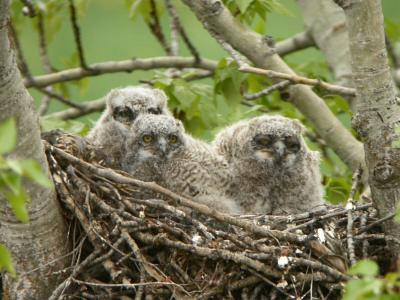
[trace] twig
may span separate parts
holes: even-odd
[[[174,200],[178,203],[182,205],[196,210],[219,221],[234,225],[256,234],[266,237],[273,237],[280,240],[302,244],[307,243],[308,237],[304,235],[299,235],[291,233],[268,229],[260,226],[256,226],[251,222],[240,219],[227,214],[221,213],[202,204],[193,201],[188,198],[179,195],[169,190],[164,188],[153,182],[145,182],[119,174],[112,170],[99,167],[88,163],[65,152],[57,148],[52,146],[45,142],[49,150],[61,156],[72,164],[78,167],[82,167],[91,172],[98,175],[120,184],[132,184],[139,187],[152,190],[153,191],[164,195]]]
[[[79,60],[81,68],[82,68],[88,71],[93,72],[87,64],[84,55],[84,50],[82,45],[80,29],[77,19],[76,8],[74,4],[74,0],[68,0],[69,2],[70,18],[74,35],[75,43],[77,48]]]
[[[367,258],[368,252],[368,246],[369,244],[367,239],[364,239],[362,243],[362,258]],[[362,230],[365,226],[366,228],[367,220],[367,213],[363,213],[361,217],[360,226],[360,227]],[[367,235],[366,234],[366,233],[362,233],[361,236]]]
[[[314,46],[314,42],[310,33],[306,31],[307,32],[302,32],[295,35],[285,40],[283,40],[277,43],[275,47],[275,51],[281,56],[284,56],[293,52],[301,50],[309,47]]]
[[[9,31],[11,35],[14,47],[15,47],[18,60],[18,65],[22,75],[28,80],[32,77],[25,57],[21,46],[17,32],[12,21],[11,20],[8,24],[9,27]]]
[[[161,25],[159,19],[157,11],[157,8],[155,0],[149,0],[151,9],[150,14],[152,21],[148,22],[147,23],[151,31],[155,37],[156,37],[160,44],[163,48],[167,55],[172,55],[171,45],[168,45],[167,41],[163,33]]]
[[[246,93],[242,96],[247,100],[255,100],[258,98],[268,95],[274,91],[276,90],[280,90],[284,89],[293,83],[290,82],[292,81],[285,80],[280,82],[279,82],[259,92],[252,94],[246,94]]]
[[[52,66],[50,61],[47,49],[46,36],[45,29],[42,12],[39,11],[38,15],[37,16],[38,20],[38,24],[39,44],[40,56],[42,64],[43,64],[44,70],[47,73],[51,73],[55,71],[55,70]]]
[[[217,63],[216,61],[206,59],[202,59],[198,63],[194,58],[180,57],[152,57],[154,58],[135,59],[119,61],[112,61],[92,64],[88,66],[89,69],[95,71],[88,71],[88,69],[78,68],[69,69],[50,74],[32,77],[33,80],[25,79],[24,83],[26,87],[41,87],[51,85],[57,83],[81,79],[87,77],[95,76],[112,73],[123,72],[131,72],[135,70],[149,70],[161,68],[198,68],[213,71],[216,69]]]
[[[354,247],[353,234],[353,221],[352,212],[354,204],[354,198],[359,186],[362,174],[362,169],[360,168],[354,172],[352,180],[352,185],[349,197],[347,203],[346,207],[348,211],[347,214],[347,238],[348,254],[351,265],[354,265],[356,262],[355,251]]]
[[[62,120],[66,120],[78,118],[82,116],[90,113],[103,111],[105,107],[105,102],[104,98],[100,98],[102,99],[93,100],[84,102],[85,103],[80,104],[80,108],[72,108],[57,112],[47,115],[47,117],[52,118],[57,118]]]
[[[328,83],[318,79],[312,79],[304,77],[294,74],[290,74],[273,71],[249,66],[250,65],[243,65],[239,67],[239,70],[246,73],[250,73],[267,76],[267,77],[272,78],[284,79],[296,84],[303,84],[320,87],[330,92],[342,95],[356,96],[356,91],[354,88],[350,88],[336,85]]]
[[[172,3],[171,0],[166,0],[166,5],[169,13],[171,17],[174,21],[174,25],[177,29],[187,47],[195,59],[196,61],[200,61],[200,57],[199,53],[190,40],[189,37],[181,23],[175,7]],[[172,43],[171,46],[172,48]]]
[[[173,285],[177,285],[177,284],[170,282],[149,282],[141,283],[121,284],[115,284],[99,283],[83,281],[73,278],[71,280],[79,284],[87,285],[97,287],[114,288],[118,288],[135,289],[136,291],[136,287],[143,286],[150,286],[159,285],[164,286]]]
[[[171,0],[165,0],[167,10],[170,16],[170,29],[171,33],[170,44],[170,52],[171,56],[175,56],[179,55],[179,44],[178,37],[179,25],[177,19],[177,15],[175,9],[176,8],[172,5]]]
[[[357,235],[362,234],[360,233],[366,232],[370,229],[382,223],[391,219],[396,216],[396,212],[389,214],[386,216],[374,222],[373,222],[357,231]]]
[[[339,211],[328,213],[324,215],[314,217],[310,220],[296,226],[287,229],[287,231],[294,231],[308,226],[314,223],[331,218],[343,215],[345,215],[348,213],[347,210],[339,210]],[[354,211],[363,210],[372,206],[372,204],[365,204],[357,206],[354,205],[353,209]]]
[[[73,271],[68,278],[63,281],[62,283],[57,286],[51,295],[49,299],[50,300],[55,300],[59,298],[59,297],[62,293],[71,283],[73,277],[75,277],[84,270],[87,266],[91,264],[96,257],[101,253],[100,249],[98,249],[93,252],[84,260],[77,266],[75,267]]]
[[[247,257],[241,253],[236,253],[229,251],[221,249],[214,249],[192,245],[188,245],[184,243],[177,241],[173,241],[166,238],[161,235],[152,235],[141,233],[136,233],[136,232],[132,234],[143,242],[152,244],[153,245],[157,245],[175,248],[193,253],[203,257],[207,257],[213,259],[220,258],[234,262],[249,267],[262,273],[269,277],[276,278],[280,278],[282,273],[273,269],[268,266],[263,264],[258,261],[251,259]]]
[[[44,88],[38,88],[39,92],[40,91],[49,97],[52,98],[56,99],[63,103],[76,109],[80,110],[83,108],[81,104],[75,103],[65,98],[60,94],[57,93],[53,91],[52,87],[48,87]]]

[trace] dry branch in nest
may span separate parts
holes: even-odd
[[[51,299],[70,299],[74,296],[86,299],[211,299],[299,299],[303,296],[334,299],[338,297],[348,277],[346,273],[350,252],[353,261],[366,257],[375,258],[385,246],[385,238],[380,229],[375,210],[368,204],[353,206],[351,210],[339,207],[327,207],[318,211],[286,216],[252,215],[234,216],[223,214],[163,188],[155,183],[144,182],[133,178],[125,173],[102,166],[101,155],[81,138],[58,132],[54,132],[46,135],[45,147],[54,182],[70,228],[70,238],[74,250],[69,275],[61,285],[55,290]],[[349,253],[347,238],[352,237],[352,249]],[[352,231],[350,236],[346,231],[349,227]],[[350,214],[352,226],[348,226]]]

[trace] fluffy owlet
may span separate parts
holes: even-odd
[[[94,127],[86,137],[94,146],[102,151],[107,158],[106,164],[111,167],[120,168],[120,164],[123,153],[123,144],[130,130],[129,127],[140,114],[170,114],[167,107],[167,98],[164,92],[160,90],[147,87],[135,86],[129,86],[124,88],[112,89],[106,96],[106,108],[102,115]]]
[[[233,170],[234,184],[233,195],[244,211],[249,213],[282,214],[290,214],[304,212],[323,205],[323,196],[319,166],[319,153],[308,149],[302,137],[304,128],[299,121],[279,116],[261,116],[246,121],[242,121],[224,130],[218,134],[213,144],[217,152],[225,157]]]
[[[238,213],[238,206],[225,195],[231,184],[231,173],[225,160],[214,152],[208,144],[197,140],[185,133],[181,122],[168,115],[140,115],[133,124],[132,129],[126,144],[126,158],[123,163],[123,169],[139,179],[150,181],[155,181],[161,185],[177,193],[189,196],[200,202],[223,212],[232,213]]]

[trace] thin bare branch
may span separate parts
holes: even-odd
[[[100,99],[94,100],[83,102],[85,103],[80,104],[80,108],[72,108],[57,112],[47,115],[47,117],[60,119],[65,120],[78,118],[84,115],[92,113],[97,112],[103,111],[105,107],[105,100],[106,99],[102,98]]]
[[[159,20],[156,3],[155,0],[149,0],[151,9],[150,14],[152,20],[150,22],[146,22],[149,27],[151,31],[158,41],[168,56],[172,54],[171,46],[168,43],[162,30],[162,27]]]
[[[84,108],[83,107],[82,105],[71,101],[67,99],[60,94],[57,94],[59,93],[53,91],[52,87],[47,87],[45,88],[38,88],[39,92],[40,91],[46,95],[51,98],[57,99],[59,101],[64,104],[75,108],[80,110]]]
[[[43,16],[42,12],[38,12],[37,17],[38,24],[39,44],[39,50],[41,61],[43,65],[44,71],[47,73],[51,73],[56,71],[51,64],[47,48],[46,35],[44,23]]]
[[[259,92],[252,94],[248,94],[246,93],[242,96],[247,100],[255,100],[261,97],[268,95],[277,90],[282,90],[292,84],[291,81],[287,80],[286,80],[279,82]]]
[[[86,62],[84,54],[84,50],[82,44],[80,29],[77,18],[76,8],[74,2],[74,0],[68,0],[69,2],[70,18],[74,35],[74,37],[78,53],[79,60],[81,68],[85,69],[89,69],[89,67]]]
[[[27,78],[31,78],[31,74],[25,57],[21,46],[17,32],[14,26],[12,21],[10,21],[8,25],[9,25],[9,30],[12,40],[14,48],[15,46],[17,57],[19,70],[20,70],[22,75]]]
[[[270,78],[275,78],[288,80],[293,83],[299,84],[303,84],[320,87],[328,91],[336,94],[343,95],[355,96],[356,92],[354,88],[349,88],[328,83],[318,79],[312,79],[293,74],[289,74],[280,72],[253,67],[246,65],[242,65],[244,66],[239,67],[239,70],[246,73],[251,73],[266,76]]]

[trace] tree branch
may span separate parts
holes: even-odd
[[[314,46],[314,41],[309,31],[305,31],[297,34],[289,38],[276,43],[275,48],[276,52],[281,56],[284,56],[297,51],[305,49],[309,47]]]
[[[189,6],[210,33],[220,35],[227,42],[253,62],[257,67],[283,73],[295,74],[278,55],[274,54],[274,50],[270,48],[263,37],[249,30],[239,23],[224,6],[221,1],[215,0],[203,0],[195,1],[183,0],[184,3]],[[293,103],[314,125],[320,136],[332,147],[342,160],[348,164],[353,170],[357,169],[360,165],[364,165],[364,156],[362,146],[340,122],[329,109],[321,98],[317,95],[308,87],[301,85],[295,85],[287,89],[288,93],[288,97]]]
[[[42,87],[62,82],[81,79],[87,77],[98,76],[104,74],[123,72],[131,72],[137,70],[147,70],[159,68],[199,68],[212,71],[216,68],[218,62],[206,59],[202,59],[198,62],[194,58],[178,57],[152,57],[154,58],[135,59],[119,61],[112,61],[92,64],[88,65],[88,69],[78,68],[70,69],[45,75],[35,76],[30,80],[25,78],[25,87]]]

